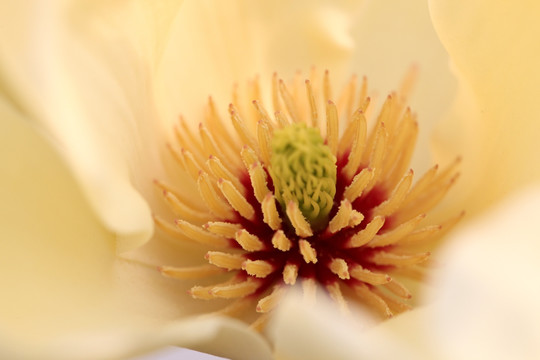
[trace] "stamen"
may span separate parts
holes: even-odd
[[[203,200],[206,204],[210,211],[219,217],[223,219],[232,219],[233,215],[232,210],[227,203],[226,203],[219,197],[212,184],[207,173],[201,171],[198,176],[197,183],[199,192]]]
[[[380,285],[389,283],[392,279],[388,274],[380,273],[375,273],[367,269],[365,269],[360,265],[356,264],[350,271],[350,275],[354,278],[365,283],[373,285]]]
[[[291,223],[294,228],[296,235],[304,238],[309,237],[313,235],[310,224],[308,223],[298,207],[298,205],[294,201],[290,201],[287,205],[286,212],[289,219]]]
[[[330,149],[331,153],[335,156],[337,155],[338,141],[339,133],[338,122],[338,118],[336,105],[329,100],[326,106],[327,130],[327,145]]]
[[[353,210],[351,203],[346,199],[342,201],[337,213],[334,217],[330,222],[328,227],[328,231],[331,235],[341,230],[346,227],[351,226],[355,226],[359,224],[363,219],[363,215],[359,213],[355,210]]]
[[[270,191],[267,186],[267,176],[260,162],[256,161],[249,169],[249,175],[256,199],[261,203],[262,203],[266,195],[270,193]]]
[[[284,294],[285,290],[282,286],[276,286],[271,294],[261,299],[257,304],[256,311],[260,313],[266,313],[274,309]]]
[[[242,282],[230,285],[220,286],[215,286],[210,290],[211,294],[217,297],[222,298],[226,298],[228,299],[233,298],[244,297],[253,293],[257,290],[260,285],[260,282],[252,278],[246,278],[248,279]]]
[[[167,203],[174,214],[189,221],[200,222],[207,221],[209,217],[209,214],[195,210],[181,202],[175,195],[167,191],[163,191],[163,195]]]
[[[238,191],[242,194],[246,194],[247,192],[246,188],[242,185],[239,179],[235,176],[226,168],[218,157],[211,155],[206,163],[208,167],[212,173],[217,179],[221,178],[225,180],[230,181]]]
[[[329,269],[340,278],[340,279],[345,280],[350,278],[349,269],[349,268],[347,264],[344,259],[338,258],[334,259],[332,259],[329,265]]]
[[[186,236],[192,240],[196,242],[214,247],[227,247],[229,244],[229,240],[206,231],[200,227],[194,225],[186,221],[178,219],[175,223],[178,229]]]
[[[241,140],[243,144],[248,146],[253,149],[257,148],[255,139],[250,135],[245,123],[241,118],[233,104],[230,104],[229,110],[231,118],[233,125]]]
[[[393,279],[392,281],[385,284],[384,286],[393,293],[398,296],[405,299],[410,299],[412,296],[408,289],[402,284]]]
[[[241,247],[245,250],[251,252],[263,250],[265,247],[264,243],[256,236],[251,234],[246,230],[242,229],[236,233],[236,240]]]
[[[354,177],[350,185],[345,189],[344,196],[350,203],[354,202],[357,198],[361,196],[364,190],[372,180],[374,175],[373,169],[369,168],[365,168],[359,173]]]
[[[417,264],[422,262],[426,260],[430,256],[429,252],[422,253],[409,255],[407,254],[398,254],[382,251],[376,253],[371,257],[371,261],[378,265],[397,266],[408,266]]]
[[[284,82],[280,79],[278,85],[279,83],[279,92],[287,110],[294,123],[295,122],[299,122],[299,117],[296,111],[293,99]]]
[[[387,133],[383,122],[376,130],[376,134],[373,149],[371,152],[371,156],[369,160],[369,167],[374,169],[374,175],[370,183],[364,191],[368,191],[372,189],[381,174],[381,168],[387,141]]]
[[[258,157],[253,149],[246,145],[245,144],[242,148],[241,152],[241,156],[246,169],[250,169],[251,166],[255,163],[259,162],[259,161]]]
[[[253,221],[255,220],[255,211],[248,201],[244,198],[240,192],[230,181],[222,179],[218,179],[218,186],[225,197],[231,206],[243,217],[248,220]]]
[[[197,161],[192,153],[182,148],[181,153],[182,161],[184,165],[184,169],[188,172],[192,179],[197,180],[198,177],[203,168],[202,164],[201,164]]]
[[[375,235],[372,241],[367,244],[368,247],[380,247],[395,244],[413,231],[416,227],[426,216],[425,214],[422,214],[414,218],[383,234]]]
[[[288,251],[290,250],[292,246],[292,242],[286,236],[282,230],[277,230],[274,234],[272,238],[272,243],[275,248],[281,251]]]
[[[374,216],[388,216],[392,214],[399,208],[405,197],[411,185],[413,176],[413,172],[411,169],[403,178],[394,190],[389,199],[384,202],[375,208],[373,212]]]
[[[237,232],[242,229],[241,225],[234,223],[222,222],[217,221],[213,222],[209,222],[203,225],[203,229],[215,234],[231,239],[235,239]]]
[[[316,264],[318,260],[316,251],[307,240],[299,240],[299,248],[300,252],[303,257],[305,262],[308,263],[312,263]]]
[[[350,151],[347,162],[342,171],[348,179],[352,178],[361,163],[365,147],[365,140],[367,132],[367,122],[363,112],[358,110],[353,116],[348,131],[344,134],[344,138],[341,142],[345,144],[341,152],[343,153],[350,148]]]
[[[259,146],[259,150],[264,164],[268,166],[270,163],[270,154],[271,132],[269,128],[269,124],[262,121],[258,121],[257,131]]]
[[[264,278],[273,272],[275,268],[270,262],[263,260],[246,260],[242,265],[242,269],[246,271],[250,275],[254,276],[258,278]]]
[[[184,204],[189,207],[196,211],[203,212],[207,210],[205,206],[199,202],[195,201],[188,196],[184,196],[179,193],[172,187],[161,181],[154,179],[153,182],[156,187],[160,189],[162,193],[165,192],[171,193]]]
[[[305,82],[310,108],[311,120],[311,125],[314,129],[319,127],[318,120],[318,114],[314,95],[311,83],[308,79]]]
[[[357,233],[349,239],[345,245],[346,248],[355,248],[360,247],[366,244],[371,241],[384,224],[385,218],[380,216],[376,216],[371,222],[367,224],[365,228]]]
[[[171,278],[180,279],[195,279],[202,278],[218,274],[224,271],[216,266],[209,265],[205,265],[190,267],[184,267],[162,266],[158,267],[158,271],[163,275]]]
[[[371,305],[379,311],[383,316],[387,318],[392,318],[393,314],[388,305],[381,297],[370,290],[367,285],[361,283],[352,286],[356,293],[362,300]]]
[[[276,230],[280,229],[281,225],[281,219],[277,210],[275,199],[272,193],[267,193],[261,205],[261,209],[263,213],[263,220],[272,230]]]
[[[288,264],[284,267],[283,274],[283,280],[286,284],[290,285],[294,285],[296,282],[298,275],[298,266],[294,264]]]
[[[214,251],[209,251],[205,256],[205,258],[209,263],[224,269],[231,270],[237,270],[242,268],[242,265],[245,260],[244,256],[237,254],[232,254]]]

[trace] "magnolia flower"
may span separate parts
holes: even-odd
[[[448,163],[458,152],[464,156],[460,185],[440,213],[467,208],[470,231],[455,232],[455,247],[442,262],[449,265],[433,288],[439,298],[428,310],[412,311],[388,322],[375,330],[358,333],[353,324],[326,318],[323,312],[307,313],[288,302],[269,329],[278,356],[286,358],[316,358],[304,341],[320,343],[319,358],[395,357],[394,350],[405,356],[440,358],[501,356],[509,352],[492,352],[496,343],[508,351],[521,348],[536,351],[536,312],[525,306],[539,295],[529,291],[524,273],[535,276],[539,270],[528,259],[533,254],[531,230],[518,214],[534,211],[535,195],[524,196],[519,204],[506,206],[512,213],[474,223],[479,214],[510,192],[539,179],[540,170],[533,165],[539,113],[532,98],[539,83],[536,13],[538,4],[494,4],[488,1],[431,1],[429,14],[425,2],[403,5],[396,1],[355,3],[296,2],[292,4],[271,4],[192,2],[117,2],[111,3],[45,1],[27,5],[2,4],[2,23],[6,30],[1,32],[2,122],[3,205],[2,282],[5,290],[1,300],[0,350],[3,357],[96,358],[122,357],[164,345],[187,346],[234,358],[272,358],[272,350],[266,340],[240,323],[227,318],[193,317],[203,307],[184,292],[193,285],[165,278],[156,271],[140,264],[189,265],[199,263],[201,249],[168,243],[157,236],[148,242],[152,232],[150,210],[159,211],[161,203],[154,198],[151,179],[172,177],[159,152],[180,111],[188,119],[199,119],[208,93],[222,109],[227,103],[230,84],[258,74],[276,72],[289,77],[298,67],[317,65],[341,80],[351,72],[366,74],[382,95],[394,86],[413,61],[422,71],[411,105],[419,114],[422,132],[413,166],[423,172],[429,166],[428,134],[435,132],[433,144],[435,162]],[[496,319],[486,330],[479,327],[485,322],[471,322],[487,336],[465,344],[461,328],[473,309],[484,318]],[[504,268],[492,259],[502,255],[512,229],[519,237],[508,244],[528,252],[505,258]],[[498,326],[509,317],[527,336],[512,338]],[[482,304],[503,294],[509,299],[484,308]],[[475,288],[475,279],[484,279],[485,292]],[[500,225],[501,232],[492,232],[491,221]],[[456,292],[464,296],[453,301]]]

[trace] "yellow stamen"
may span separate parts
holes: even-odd
[[[297,235],[303,238],[309,237],[313,235],[310,225],[302,214],[297,204],[293,201],[289,201],[287,205],[286,212],[289,219],[291,223],[294,228],[296,235]]]
[[[270,274],[274,271],[274,266],[270,262],[262,260],[247,260],[243,262],[241,268],[249,274],[258,278],[264,278]]]
[[[347,248],[351,248],[360,247],[366,244],[371,241],[384,224],[385,218],[380,216],[376,216],[371,222],[367,224],[365,228],[354,235],[350,238],[346,245]]]
[[[184,267],[162,266],[158,267],[158,271],[163,275],[169,277],[179,279],[192,279],[203,278],[209,276],[218,274],[222,272],[223,270],[215,266],[208,264],[206,265],[197,266],[191,267]]]
[[[224,269],[231,270],[237,270],[242,268],[242,265],[245,259],[242,255],[236,254],[232,254],[221,252],[211,251],[206,254],[205,258],[207,259],[209,263]]]
[[[283,274],[283,280],[286,284],[290,285],[294,285],[296,282],[298,275],[298,266],[294,264],[288,264],[284,267]]]
[[[216,286],[211,289],[210,292],[213,295],[220,298],[228,298],[226,299],[234,298],[243,297],[251,294],[257,290],[259,286],[259,282],[252,278],[249,278],[243,282],[238,283],[230,285],[220,286]]]
[[[272,243],[275,248],[282,251],[288,251],[290,250],[292,246],[292,242],[286,236],[282,230],[277,230],[274,234],[272,238]]]
[[[178,219],[175,223],[178,229],[182,233],[186,236],[192,240],[196,242],[214,247],[227,247],[229,244],[229,240],[206,231],[200,227],[194,225],[186,221]]]
[[[339,258],[335,258],[337,259],[332,259],[329,265],[329,269],[340,278],[340,279],[345,280],[350,278],[349,269],[347,264],[344,259]]]
[[[231,206],[235,210],[243,217],[248,220],[254,221],[255,217],[255,211],[248,201],[242,195],[238,189],[234,186],[232,182],[223,179],[219,179],[217,183],[220,190]]]
[[[257,304],[256,311],[260,313],[266,313],[274,309],[285,292],[283,287],[279,286],[276,286],[271,294],[261,299]]]
[[[299,246],[300,252],[303,257],[305,262],[308,263],[317,263],[318,260],[316,251],[307,240],[299,240]]]
[[[236,233],[243,228],[239,224],[233,223],[215,221],[213,222],[209,222],[203,225],[203,229],[215,234],[231,239],[235,239]]]
[[[281,219],[277,210],[276,204],[274,196],[269,192],[265,197],[261,205],[261,209],[263,213],[263,221],[270,226],[271,230],[276,230],[280,229],[281,225]]]
[[[426,214],[422,214],[414,218],[383,234],[375,235],[373,239],[366,245],[369,247],[380,247],[390,245],[396,243],[412,232],[421,221],[425,218]]]
[[[238,243],[245,250],[249,252],[259,251],[264,249],[264,244],[257,236],[250,234],[247,230],[243,229],[236,233],[236,237],[235,238]]]
[[[361,268],[363,267],[359,265],[355,265],[350,271],[351,276],[356,279],[369,284],[374,285],[380,285],[389,283],[392,279],[388,274],[380,273],[375,273],[367,269]]]

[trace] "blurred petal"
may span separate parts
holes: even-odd
[[[540,207],[540,188],[524,191],[510,199],[506,200],[470,226],[456,233],[446,252],[442,257],[444,264],[441,274],[434,281],[434,299],[432,316],[429,323],[438,348],[445,359],[536,359],[540,358],[540,287],[537,280],[540,276],[540,264],[538,256],[540,252],[540,231],[534,217]]]
[[[461,82],[462,95],[449,119],[439,130],[438,149],[440,157],[448,157],[448,151],[461,150],[464,157],[463,178],[460,184],[464,191],[462,200],[467,202],[469,211],[478,211],[521,186],[540,179],[540,167],[536,165],[540,150],[538,139],[540,132],[540,108],[536,105],[537,95],[540,90],[540,42],[540,24],[536,16],[540,11],[540,3],[533,1],[512,2],[483,0],[430,0],[430,7],[436,30],[449,53]]]
[[[436,33],[431,20],[426,0],[370,0],[364,2],[353,23],[352,32],[356,46],[351,64],[352,71],[360,76],[366,75],[371,88],[377,91],[375,107],[377,108],[388,93],[398,89],[406,73],[414,65],[418,70],[418,78],[411,94],[409,104],[413,112],[418,113],[419,133],[416,149],[411,167],[419,174],[431,166],[433,159],[430,141],[435,127],[447,113],[453,103],[456,92],[456,80],[448,65],[449,58]],[[458,155],[456,150],[452,156]]]
[[[350,316],[345,316],[337,311],[336,305],[323,297],[318,295],[316,305],[306,304],[300,294],[292,294],[282,303],[270,325],[269,336],[274,342],[276,359],[312,359],[316,360],[321,359],[394,359],[398,358],[406,360],[419,358],[409,349],[410,345],[400,338],[401,334],[394,334],[388,331],[377,331],[373,326],[373,321],[366,313],[356,309]]]
[[[119,234],[118,250],[122,251],[138,246],[149,238],[153,228],[149,208],[137,191],[149,186],[149,174],[159,173],[156,142],[160,129],[156,124],[157,114],[154,107],[151,75],[166,39],[166,32],[178,4],[172,1],[140,2],[133,1],[95,2],[37,1],[14,6],[6,4],[0,12],[4,26],[0,56],[2,68],[0,76],[4,85],[4,90],[28,116],[48,133],[71,165],[98,215],[109,229]]]
[[[226,113],[227,106],[231,99],[231,90],[234,83],[242,84],[256,75],[261,75],[261,84],[268,90],[270,76],[276,71],[284,78],[291,77],[297,69],[308,73],[312,65],[341,72],[348,67],[354,45],[349,29],[353,22],[359,2],[317,0],[256,2],[241,0],[223,2],[214,0],[187,0],[183,5],[172,31],[172,38],[165,52],[159,76],[165,84],[159,96],[165,103],[159,106],[166,111],[168,121],[175,121],[180,112],[190,121],[196,124],[202,120],[202,107],[210,94],[214,97],[221,112]]]
[[[217,319],[174,321],[193,313],[194,308],[184,304],[189,296],[180,283],[164,278],[155,270],[117,259],[115,255],[114,236],[102,226],[86,202],[72,176],[60,157],[18,112],[2,101],[0,105],[0,142],[4,145],[0,156],[1,163],[0,190],[3,203],[0,212],[2,239],[0,246],[0,285],[4,290],[0,302],[0,346],[6,359],[25,355],[37,358],[71,359],[80,358],[92,359],[120,357],[169,344],[193,347],[229,357],[248,359],[246,351],[259,354],[261,358],[270,358],[266,342],[244,325],[229,319]]]

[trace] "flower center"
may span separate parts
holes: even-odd
[[[168,146],[173,157],[194,182],[198,190],[198,197],[187,195],[160,181],[155,182],[176,218],[172,225],[159,216],[154,217],[157,226],[178,240],[195,242],[210,248],[205,257],[207,264],[193,267],[159,267],[163,275],[180,279],[208,277],[226,272],[231,274],[225,282],[191,288],[190,293],[196,299],[231,299],[231,303],[219,313],[242,316],[254,310],[262,315],[252,325],[260,329],[289,288],[299,282],[306,296],[314,297],[316,285],[322,286],[345,313],[350,300],[374,307],[384,318],[408,310],[411,293],[399,280],[407,277],[422,278],[430,242],[439,238],[464,215],[455,216],[441,224],[425,223],[426,214],[441,200],[457,178],[455,171],[459,159],[442,171],[435,165],[413,184],[413,171],[408,169],[418,129],[415,117],[405,105],[406,91],[412,80],[405,81],[402,91],[389,95],[377,114],[371,108],[365,78],[357,91],[356,76],[352,78],[336,102],[332,102],[329,76],[327,72],[321,80],[293,81],[291,89],[274,75],[272,82],[273,117],[259,100],[259,85],[256,81],[246,95],[253,100],[251,109],[236,101],[228,107],[233,130],[222,120],[211,98],[206,121],[200,124],[197,136],[182,118],[175,132],[177,142]],[[319,111],[324,106],[325,120],[320,119]],[[368,121],[373,121],[372,132],[367,132]]]
[[[324,142],[317,129],[309,128],[304,124],[292,124],[275,131],[272,141],[272,155],[270,161],[270,173],[275,189],[275,195],[282,208],[286,209],[288,202],[293,201],[298,205],[302,214],[310,224],[313,230],[317,231],[325,227],[328,222],[328,216],[333,206],[333,202],[336,191],[336,159]]]

